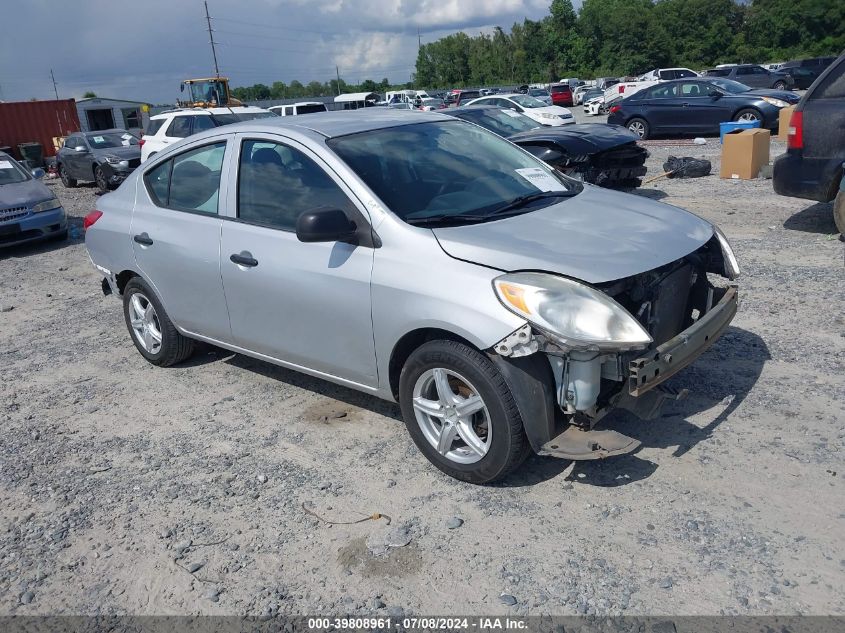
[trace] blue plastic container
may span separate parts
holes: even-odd
[[[725,122],[720,123],[720,144],[723,143],[724,137],[727,134],[739,130],[758,128],[760,127],[760,120],[755,121]]]

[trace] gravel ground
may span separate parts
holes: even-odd
[[[254,360],[206,346],[183,366],[164,370],[148,365],[131,345],[117,300],[103,297],[77,228],[98,197],[90,186],[69,190],[50,180],[73,219],[70,241],[0,251],[0,614],[491,614],[845,614],[843,447],[845,440],[845,293],[843,289],[843,245],[834,234],[830,205],[775,196],[770,181],[724,181],[715,175],[695,180],[659,180],[636,193],[689,209],[721,225],[732,240],[744,269],[741,310],[722,340],[670,384],[692,390],[689,399],[670,406],[661,419],[646,423],[620,412],[604,424],[643,440],[638,453],[601,462],[570,463],[536,456],[502,485],[478,488],[446,478],[427,463],[412,445],[394,405]],[[656,175],[668,154],[708,157],[718,174],[718,138],[701,147],[650,147],[649,172]],[[330,526],[303,508],[327,519],[348,522],[379,511],[393,518]],[[773,157],[785,148],[773,142]]]

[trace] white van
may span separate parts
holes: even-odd
[[[291,116],[309,114],[319,112],[326,112],[327,108],[325,104],[320,102],[300,102],[298,103],[285,105],[273,106],[267,109],[280,116]]]

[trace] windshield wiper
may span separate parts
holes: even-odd
[[[482,222],[486,220],[487,216],[483,215],[469,214],[439,214],[418,218],[405,218],[406,223],[416,226],[426,226],[434,224],[466,223]]]
[[[577,195],[578,191],[544,191],[518,196],[505,205],[494,210],[486,215],[488,217],[505,214],[520,208],[534,201],[546,198],[557,197],[572,197]]]

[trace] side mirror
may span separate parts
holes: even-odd
[[[316,242],[333,242],[337,241],[348,242],[357,242],[357,227],[342,210],[334,208],[321,208],[301,214],[298,219],[296,226],[296,232],[298,240],[305,243]]]
[[[707,96],[709,96],[714,99],[718,99],[722,97],[724,95],[723,94],[720,90],[716,89],[711,89]]]
[[[41,179],[45,176],[45,172],[44,169],[40,168],[36,168],[31,170],[31,174],[33,178],[37,179]]]

